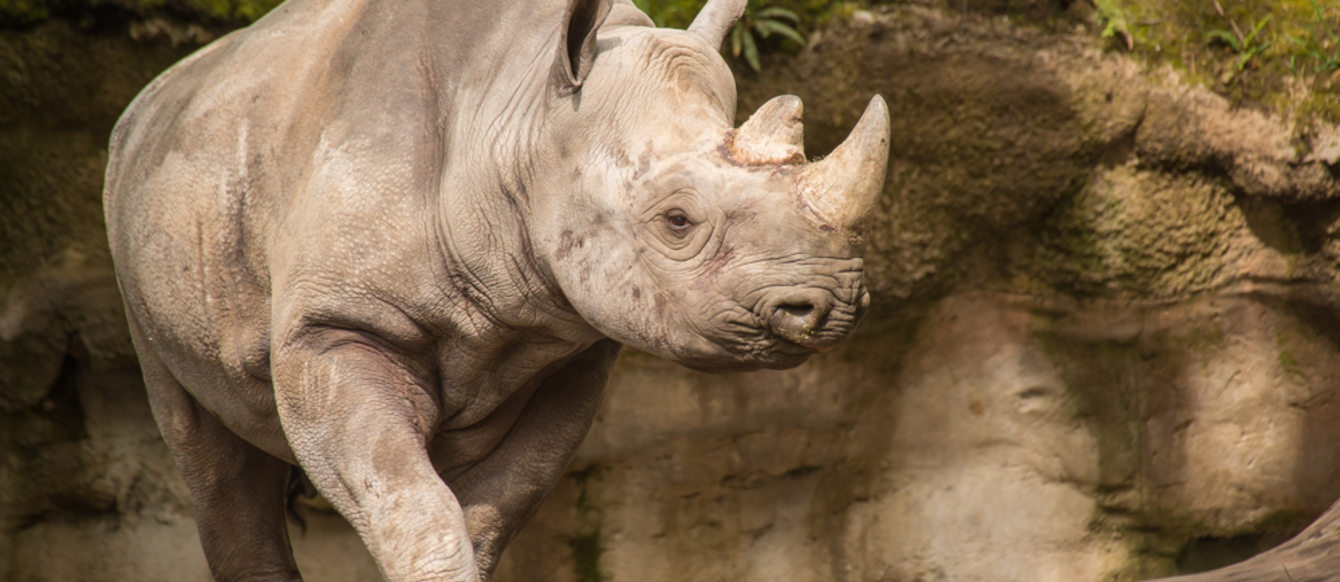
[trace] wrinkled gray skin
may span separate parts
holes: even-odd
[[[622,342],[702,370],[789,368],[847,336],[869,301],[862,283],[859,225],[883,182],[889,119],[877,97],[849,140],[822,163],[806,164],[800,147],[799,100],[778,97],[733,131],[734,81],[715,48],[743,7],[742,0],[713,1],[688,31],[658,29],[624,0],[552,0],[535,2],[291,0],[251,27],[212,44],[161,75],[127,110],[112,135],[105,202],[111,248],[156,420],[191,491],[204,551],[218,580],[297,580],[284,523],[285,483],[295,463],[359,533],[388,579],[471,581],[488,577],[501,550],[556,482],[593,418],[609,368]]]

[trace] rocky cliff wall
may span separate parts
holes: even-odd
[[[1313,87],[1299,85],[1297,99],[1264,105],[1238,104],[1188,80],[1189,73],[1132,59],[1100,38],[1086,14],[1013,18],[1014,5],[919,2],[884,6],[829,23],[796,57],[771,56],[761,76],[741,78],[742,112],[780,92],[803,97],[810,153],[826,152],[843,136],[872,92],[887,97],[895,120],[890,176],[867,256],[874,306],[853,341],[794,370],[708,377],[631,351],[620,359],[601,414],[570,473],[504,557],[497,579],[590,582],[598,580],[1118,581],[1203,570],[1245,558],[1290,538],[1340,497],[1340,324],[1336,279],[1340,129],[1297,106],[1319,100]],[[207,580],[182,486],[152,426],[138,381],[104,247],[98,198],[106,132],[119,109],[150,76],[179,56],[204,30],[139,23],[141,42],[116,33],[74,30],[59,22],[0,35],[0,112],[3,188],[0,327],[0,578],[8,580]],[[301,567],[312,580],[373,579],[376,571],[340,519],[313,507],[307,534],[294,534]],[[1305,580],[1298,567],[1275,578]]]
[[[729,377],[698,376],[646,358],[627,357],[572,475],[513,549],[502,578],[524,580],[535,564],[550,564],[563,580],[673,580],[1032,581],[1135,580],[1220,567],[1280,543],[1321,514],[1340,494],[1340,403],[1337,397],[1336,195],[1340,194],[1340,132],[1296,108],[1237,105],[1174,70],[1137,61],[1106,45],[1087,29],[924,3],[862,12],[821,32],[797,58],[780,60],[742,86],[742,113],[776,93],[794,92],[804,99],[811,152],[831,149],[872,92],[888,98],[895,119],[890,177],[867,263],[877,300],[852,344],[794,371]],[[1282,559],[1264,579],[1324,579],[1332,574]],[[1294,104],[1319,99],[1302,87]]]

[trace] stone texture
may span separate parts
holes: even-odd
[[[1269,295],[1229,293],[1176,303],[1048,303],[1016,295],[962,291],[935,302],[912,320],[882,312],[889,329],[869,329],[852,347],[790,372],[722,379],[679,371],[661,363],[630,356],[615,379],[606,408],[571,476],[509,553],[500,579],[525,579],[533,563],[564,564],[572,580],[593,579],[579,568],[581,539],[594,538],[600,576],[613,580],[771,580],[781,575],[794,580],[1133,580],[1178,570],[1227,544],[1260,551],[1304,525],[1340,495],[1339,404],[1335,400],[1333,377],[1340,364],[1326,321],[1307,308]]]
[[[805,100],[809,153],[822,153],[841,136],[864,94],[883,93],[896,119],[888,191],[870,242],[869,272],[879,295],[862,335],[841,351],[793,372],[762,375],[783,394],[761,393],[753,378],[704,378],[666,368],[651,375],[620,373],[572,477],[518,541],[499,578],[524,580],[531,564],[569,571],[572,580],[774,579],[825,580],[1132,580],[1223,565],[1284,541],[1340,496],[1336,393],[1335,300],[1333,170],[1286,147],[1298,130],[1281,116],[1233,108],[1221,97],[1099,49],[1092,40],[929,7],[904,6],[860,15],[819,34],[804,53],[742,86],[742,112],[777,92],[795,91]]]

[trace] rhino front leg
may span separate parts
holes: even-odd
[[[587,433],[597,411],[610,369],[620,349],[619,343],[607,340],[596,344],[563,368],[546,378],[520,414],[507,437],[487,458],[453,481],[452,486],[464,506],[477,564],[485,578],[490,576],[503,549],[520,528],[532,517],[565,469]]]
[[[475,582],[479,579],[460,504],[431,466],[425,444],[439,413],[425,379],[414,373],[415,368],[383,343],[357,332],[329,330],[309,333],[278,351],[274,364],[276,397],[281,423],[294,453],[315,486],[355,528],[389,582]]]

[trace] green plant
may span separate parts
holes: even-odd
[[[1233,28],[1232,32],[1221,29],[1212,30],[1206,33],[1206,42],[1210,44],[1217,42],[1222,43],[1231,48],[1238,56],[1234,69],[1239,72],[1243,71],[1248,63],[1255,57],[1265,51],[1271,45],[1269,41],[1257,42],[1257,38],[1271,19],[1271,16],[1267,16],[1256,23],[1251,33],[1244,36],[1231,19],[1229,21]]]
[[[1340,34],[1326,23],[1319,4],[1314,0],[1309,0],[1313,10],[1313,28],[1304,38],[1286,34],[1287,39],[1297,48],[1297,52],[1290,55],[1289,62],[1290,70],[1298,74],[1306,66],[1300,66],[1299,61],[1311,61],[1313,72],[1319,74],[1340,70]]]
[[[81,22],[89,22],[99,10],[118,14],[117,19],[141,20],[153,16],[165,16],[174,20],[190,22],[208,22],[233,27],[253,22],[278,5],[282,0],[121,0],[114,2],[103,0],[0,0],[0,29],[15,25],[31,25],[54,17]]]
[[[804,27],[812,26],[844,8],[850,8],[847,3],[838,3],[836,8],[827,0],[764,0],[756,10],[752,5],[747,6],[744,14],[728,34],[728,47],[731,57],[744,60],[754,72],[761,71],[760,53],[763,49],[764,41],[775,36],[803,46],[804,36],[798,31]],[[658,27],[684,28],[689,25],[703,5],[703,0],[634,0],[635,5],[649,16]]]
[[[46,0],[0,0],[0,29],[5,24],[30,25],[46,20],[51,15]]]
[[[690,24],[703,4],[702,0],[634,0],[634,4],[642,11],[649,16],[658,27],[685,28]]]
[[[1104,26],[1101,36],[1105,38],[1120,38],[1127,50],[1133,50],[1134,42],[1125,12],[1114,0],[1094,0],[1094,5],[1097,10],[1100,21]]]
[[[732,29],[729,42],[731,55],[736,58],[743,56],[748,65],[757,73],[761,71],[758,49],[759,40],[769,38],[775,34],[803,45],[805,38],[794,28],[799,24],[800,18],[793,11],[777,6],[767,6],[755,11],[748,9]]]

